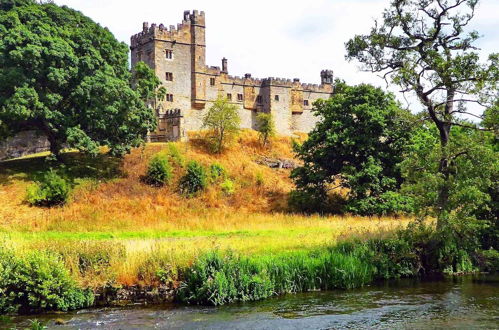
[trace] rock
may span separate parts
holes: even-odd
[[[262,157],[256,161],[259,164],[267,166],[271,168],[276,168],[293,169],[297,167],[298,167],[298,165],[294,160],[279,158]]]

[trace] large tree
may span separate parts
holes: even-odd
[[[1,137],[11,136],[20,131],[33,129],[43,132],[49,140],[52,153],[58,157],[64,146],[92,153],[98,152],[99,146],[108,145],[114,154],[122,154],[142,142],[148,131],[155,128],[154,112],[145,105],[144,99],[151,96],[147,89],[156,90],[159,80],[141,72],[142,76],[136,78],[132,87],[133,77],[128,65],[128,48],[126,44],[117,41],[112,33],[79,12],[64,6],[60,7],[52,3],[39,3],[29,0],[8,0],[0,3],[0,131]],[[150,83],[137,82],[145,75]]]
[[[402,110],[392,95],[370,85],[349,86],[337,80],[335,94],[330,100],[320,100],[314,103],[314,112],[320,119],[306,141],[297,150],[298,157],[304,164],[291,173],[299,192],[306,193],[312,200],[304,205],[317,205],[326,200],[331,189],[342,187],[348,189],[346,211],[366,215],[410,211],[408,200],[398,194],[402,179],[399,164],[403,159],[404,149],[409,139],[412,130],[414,118],[409,111]]]
[[[452,126],[470,126],[471,130],[477,128],[473,125],[468,125],[459,120],[460,115],[479,116],[469,105],[485,106],[497,91],[499,55],[495,54],[489,56],[487,63],[482,63],[474,45],[480,35],[475,31],[467,31],[467,26],[474,16],[478,0],[392,0],[389,8],[384,11],[382,20],[376,22],[369,35],[359,35],[347,42],[347,59],[356,59],[362,63],[365,70],[381,73],[386,80],[401,87],[403,92],[410,92],[415,94],[424,108],[428,119],[432,121],[438,130],[440,147],[438,171],[442,179],[437,188],[437,207],[440,226],[445,223],[450,212],[449,195],[451,188],[451,160],[454,156],[449,149]]]

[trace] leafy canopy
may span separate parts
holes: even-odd
[[[428,119],[434,124],[438,131],[439,145],[439,159],[435,159],[441,177],[440,184],[433,186],[438,197],[435,201],[439,226],[445,224],[448,217],[452,181],[452,155],[448,146],[451,142],[451,133],[453,125],[474,129],[478,128],[462,121],[460,116],[466,115],[482,119],[483,115],[470,110],[470,104],[483,108],[490,107],[497,96],[497,90],[499,78],[499,54],[490,54],[486,62],[481,62],[475,43],[479,37],[479,33],[475,31],[468,31],[467,26],[474,17],[478,0],[391,0],[390,7],[385,10],[381,21],[377,21],[368,35],[358,35],[346,43],[348,60],[358,60],[366,71],[382,73],[387,82],[400,86],[403,92],[414,93],[424,108]]]
[[[218,98],[209,110],[203,119],[203,127],[208,128],[213,133],[213,145],[214,151],[220,153],[222,150],[227,140],[239,132],[241,120],[236,105],[232,104],[226,98]]]
[[[64,6],[60,7],[52,3],[39,4],[30,0],[18,1],[3,1],[0,10],[0,134],[4,137],[13,135],[20,131],[32,129],[42,131],[50,141],[52,152],[57,155],[64,146],[95,154],[101,145],[108,145],[114,154],[122,154],[141,143],[146,133],[155,127],[154,113],[143,104],[145,99],[151,97],[150,90],[154,91],[159,83],[158,78],[145,75],[148,83],[135,83],[136,90],[131,87],[132,75],[128,68],[128,49],[126,44],[118,42],[110,32],[79,12]]]
[[[292,176],[299,190],[306,191],[320,199],[326,199],[330,189],[341,187],[348,189],[347,211],[363,214],[378,214],[409,210],[408,202],[395,193],[403,182],[398,164],[403,160],[403,151],[411,133],[411,114],[407,111],[401,110],[392,95],[370,85],[349,86],[337,80],[335,96],[328,100],[320,100],[315,103],[313,111],[320,120],[303,145],[297,148],[297,155],[305,164],[292,172]]]

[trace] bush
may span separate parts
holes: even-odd
[[[168,148],[168,152],[167,150],[168,155],[173,163],[180,167],[183,167],[185,163],[185,159],[184,157],[175,144],[170,142],[167,146]]]
[[[351,199],[347,201],[346,210],[347,212],[364,216],[381,215],[397,215],[412,214],[414,211],[414,202],[412,198],[393,191],[387,191],[376,197],[366,197],[362,199]]]
[[[172,178],[172,169],[167,157],[161,154],[156,154],[149,163],[147,171],[145,178],[145,181],[149,184],[156,186],[162,186],[169,183]]]
[[[265,182],[265,180],[262,174],[263,173],[258,172],[256,175],[255,179],[256,183],[256,185],[260,187],[264,186]]]
[[[216,163],[213,163],[210,167],[210,178],[212,182],[216,182],[217,180],[221,178],[225,178],[227,173],[226,172],[225,168],[220,164]]]
[[[196,193],[201,190],[203,190],[207,187],[208,183],[208,177],[205,169],[202,165],[195,161],[190,161],[187,166],[187,173],[181,178],[180,183],[180,190],[182,194],[188,195],[192,195]]]
[[[274,122],[273,117],[271,113],[261,113],[257,115],[257,130],[259,133],[259,137],[261,142],[264,147],[266,146],[270,138],[274,137],[276,133],[275,123]]]
[[[83,290],[78,287],[59,258],[54,255],[37,251],[23,255],[15,255],[11,250],[0,249],[0,295],[0,313],[33,313],[45,311],[67,311],[92,306],[94,298],[93,293],[89,290]]]
[[[498,272],[499,270],[499,251],[492,249],[488,249],[490,250],[484,250],[480,252],[481,256],[483,259],[482,269],[483,271],[492,272]]]
[[[63,178],[53,171],[48,171],[41,180],[32,185],[28,186],[27,190],[26,199],[29,204],[37,206],[44,206],[48,207],[65,204],[68,200],[71,189],[70,184]]]
[[[228,196],[233,194],[235,191],[235,186],[232,180],[228,179],[227,179],[221,184],[221,188],[223,193]]]

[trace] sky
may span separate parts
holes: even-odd
[[[361,72],[358,63],[345,61],[345,43],[356,34],[367,34],[373,25],[374,19],[380,17],[383,9],[389,5],[389,0],[257,0],[245,1],[223,0],[182,0],[176,1],[153,0],[55,0],[58,5],[66,5],[82,12],[114,33],[117,39],[129,44],[130,36],[141,31],[143,22],[171,25],[175,25],[181,22],[184,10],[191,10],[195,9],[206,12],[207,65],[220,66],[222,57],[227,57],[229,74],[240,76],[250,72],[253,77],[263,78],[268,77],[297,78],[306,83],[320,83],[320,71],[324,69],[332,69],[336,77],[343,78],[348,84],[371,83],[378,86],[386,87],[384,81],[373,73]],[[499,0],[481,0],[475,17],[469,27],[478,30],[482,36],[478,43],[483,56],[493,52],[499,52]],[[406,104],[396,88],[389,88]],[[409,98],[409,106],[414,105],[414,101]]]

